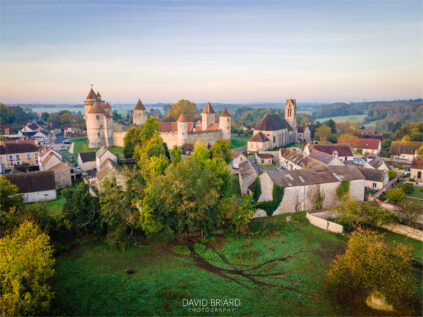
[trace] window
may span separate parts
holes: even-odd
[[[29,153],[27,153],[26,156],[27,159],[31,159],[31,154]]]
[[[100,132],[98,132],[98,136],[100,137]]]
[[[375,183],[373,183],[373,188],[377,188],[377,184]]]
[[[273,137],[273,142],[274,144],[276,139],[274,135]]]
[[[264,160],[262,158],[261,163],[264,164]]]
[[[9,160],[13,160],[13,155],[9,155]]]
[[[38,164],[38,160],[36,160],[36,164]]]
[[[17,160],[16,165],[20,165],[20,162],[18,161]]]
[[[38,153],[34,153],[34,157],[37,158],[38,158]]]
[[[422,173],[423,172],[419,171],[417,173],[417,178],[421,178],[422,177]]]
[[[10,166],[13,167],[14,166],[13,162],[10,162]]]
[[[103,129],[103,125],[100,125],[100,129]]]
[[[96,119],[99,120],[100,118],[100,116],[98,115],[96,115]]]
[[[16,159],[19,160],[21,159],[19,154],[16,154]]]

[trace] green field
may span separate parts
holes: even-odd
[[[81,152],[94,152],[98,150],[100,148],[89,148],[88,145],[88,141],[86,137],[81,137],[83,138],[78,138],[70,139],[71,142],[74,143],[74,149],[72,153],[77,154]],[[124,148],[116,146],[111,146],[113,147],[109,147],[109,148],[113,153],[118,154],[122,153]]]
[[[325,121],[332,119],[333,120],[336,122],[340,122],[349,121],[352,123],[361,123],[365,120],[363,119],[367,116],[364,114],[362,115],[358,115],[342,116],[338,116],[323,118],[316,119],[315,121],[319,121],[322,123]]]
[[[231,138],[231,144],[230,149],[236,149],[247,145],[248,140],[247,139],[235,138]]]
[[[58,254],[53,283],[55,294],[54,311],[56,315],[259,315],[374,315],[364,304],[354,303],[348,307],[340,305],[333,300],[331,293],[325,286],[325,274],[336,255],[345,251],[346,239],[344,235],[329,233],[310,225],[302,213],[293,215],[291,222],[286,222],[285,216],[269,217],[252,222],[251,229],[256,233],[256,237],[235,237],[231,235],[213,237],[207,242],[197,240],[172,244],[154,244],[146,242],[136,247],[119,250],[100,241],[86,240],[66,253]],[[183,299],[205,299],[209,301],[216,298],[223,299],[238,299],[240,304],[234,311],[196,312],[184,306]],[[127,274],[128,269],[135,270],[134,274]],[[421,284],[419,290],[421,296]]]

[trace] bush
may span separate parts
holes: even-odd
[[[399,203],[400,210],[399,211],[399,215],[402,219],[405,224],[409,225],[414,226],[419,216],[423,215],[423,210],[419,201],[412,199],[408,199],[410,200],[404,200]]]
[[[414,190],[414,189],[413,185],[409,183],[406,183],[401,186],[403,187],[401,187],[406,194],[411,194]]]
[[[397,172],[395,171],[388,171],[389,179],[390,181],[395,178],[397,177]]]
[[[395,188],[392,188],[387,190],[386,193],[386,197],[390,200],[396,202],[400,201],[406,198],[406,195],[403,189],[399,187]]]
[[[376,291],[380,292],[385,295],[389,303],[400,306],[406,306],[413,300],[415,295],[417,282],[414,277],[412,266],[412,255],[407,246],[399,243],[395,243],[391,245],[385,242],[383,236],[371,231],[361,229],[352,233],[345,254],[337,256],[336,260],[332,264],[330,270],[327,274],[327,281],[331,290],[341,300],[348,300],[358,295],[363,295],[366,297]]]
[[[278,207],[282,200],[284,195],[284,187],[282,187],[276,184],[274,184],[272,193],[273,199],[272,201],[268,201],[260,202],[256,204],[256,208],[260,208],[265,210],[268,216],[271,216],[276,209]]]
[[[348,192],[349,194],[350,185],[350,181],[342,181],[338,186],[336,190],[336,192],[338,199],[342,199]]]

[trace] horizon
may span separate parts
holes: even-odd
[[[140,97],[146,104],[163,103],[174,103],[182,97],[191,100],[212,100],[216,103],[244,104],[265,103],[282,103],[289,98],[294,98],[301,103],[325,103],[417,99],[423,96],[423,70],[422,51],[423,30],[421,26],[423,3],[415,0],[395,1],[293,1],[129,1],[114,2],[105,0],[77,1],[1,1],[1,55],[0,100],[7,104],[82,104],[92,84],[111,104],[133,104]]]

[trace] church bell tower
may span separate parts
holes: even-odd
[[[291,126],[294,130],[295,132],[296,130],[296,99],[287,99],[285,106],[285,119]]]

